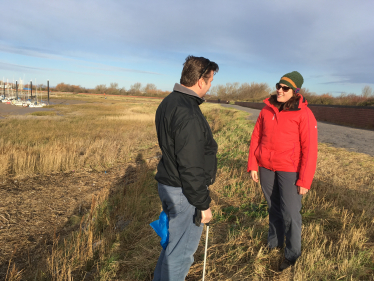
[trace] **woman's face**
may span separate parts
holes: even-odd
[[[283,86],[288,87],[288,86],[284,84],[280,84],[281,87],[278,89],[277,90],[277,101],[283,103],[288,101],[293,95],[293,89],[289,88],[289,89],[286,93],[282,88]]]

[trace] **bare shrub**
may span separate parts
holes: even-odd
[[[372,98],[374,97],[374,93],[372,88],[370,86],[366,85],[363,89],[362,92],[362,96],[365,98]]]
[[[373,92],[370,86],[365,86],[362,91],[362,95],[357,95],[353,93],[347,94],[342,92],[339,96],[334,96],[329,93],[318,95],[314,93],[308,91],[310,90],[302,88],[300,92],[307,100],[309,104],[333,105],[356,106],[367,106],[374,105],[374,97]]]
[[[209,97],[213,99],[218,98],[223,100],[246,101],[259,101],[269,96],[271,90],[270,90],[269,86],[265,83],[258,83],[252,82],[251,84],[245,83],[241,84],[237,82],[233,83],[228,83],[224,86],[225,85],[219,85],[212,87],[209,93]]]
[[[97,94],[103,94],[105,93],[107,88],[106,89],[106,85],[102,84],[98,85],[94,88],[96,89],[93,91]]]
[[[139,82],[137,82],[130,86],[130,90],[128,91],[130,95],[138,96],[142,94],[141,90],[142,86],[143,85]]]
[[[64,92],[81,93],[88,93],[89,91],[89,89],[87,89],[78,85],[73,85],[62,83],[58,83],[54,89],[54,90],[60,92]]]

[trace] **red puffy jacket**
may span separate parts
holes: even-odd
[[[299,104],[292,109],[279,111],[276,107],[269,102],[270,97],[264,100],[266,105],[261,111],[256,123],[251,139],[247,171],[249,172],[252,170],[257,171],[259,166],[273,171],[298,172],[299,177],[295,185],[310,189],[316,168],[318,143],[317,130],[317,122],[312,112],[307,106],[307,101],[300,94]]]

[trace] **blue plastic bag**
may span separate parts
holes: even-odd
[[[160,213],[159,220],[153,221],[150,225],[161,238],[161,239],[160,243],[165,251],[169,241],[169,231],[168,233],[169,225],[169,221],[167,216],[165,212],[163,211]]]

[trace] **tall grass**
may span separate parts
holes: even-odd
[[[21,176],[82,169],[104,170],[119,162],[126,162],[129,158],[129,152],[138,146],[142,146],[155,137],[153,123],[155,106],[151,100],[148,104],[153,109],[151,113],[140,105],[131,109],[127,108],[126,104],[117,103],[113,105],[109,101],[101,105],[96,104],[58,105],[53,107],[61,116],[52,117],[12,118],[0,121],[0,126],[2,133],[0,140],[0,176]]]
[[[90,212],[82,217],[79,229],[63,241],[56,239],[50,256],[47,261],[48,267],[45,273],[45,280],[68,280],[72,277],[77,280],[96,278],[100,280],[114,280],[122,271],[124,275],[132,276],[128,280],[132,280],[133,276],[137,276],[138,280],[144,280],[150,277],[146,273],[148,268],[154,264],[157,241],[156,237],[152,237],[152,231],[145,222],[154,216],[154,209],[158,210],[158,202],[156,196],[153,175],[148,169],[147,164],[141,162],[134,170],[137,174],[135,183],[128,185],[122,183],[110,190],[103,190],[97,197],[93,197]],[[150,242],[155,245],[149,249],[146,247]]]
[[[212,207],[214,219],[211,225],[209,237],[206,280],[374,280],[374,187],[374,161],[373,157],[327,146],[323,144],[319,145],[318,167],[311,191],[304,197],[302,210],[303,222],[302,244],[303,254],[294,267],[279,274],[277,269],[283,258],[283,252],[279,250],[269,252],[266,247],[268,224],[267,206],[259,185],[251,181],[246,169],[247,155],[253,124],[246,119],[246,114],[232,109],[224,109],[216,105],[205,104],[201,106],[211,126],[219,146],[217,182],[210,188],[213,200]],[[77,230],[66,237],[55,240],[46,263],[33,269],[39,280],[134,280],[150,280],[161,249],[158,238],[148,223],[157,219],[161,209],[154,177],[157,159],[145,160],[144,154],[155,141],[155,134],[149,135],[154,126],[149,120],[132,120],[133,140],[128,146],[132,159],[137,155],[135,162],[122,154],[113,160],[127,165],[126,173],[110,186],[93,199],[90,212],[79,217]],[[126,106],[122,114],[108,105],[108,110],[98,116],[91,115],[96,125],[105,120],[109,122],[128,122],[126,114],[154,113],[156,105],[150,108],[132,104]],[[186,280],[201,280],[205,232],[195,257],[195,261]],[[97,139],[119,140],[118,127],[106,124],[109,129]],[[69,114],[79,119],[80,112],[92,112],[89,105]],[[96,164],[104,167],[101,157]],[[85,133],[95,136],[87,129]],[[155,156],[158,150],[152,150]]]

